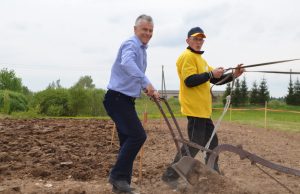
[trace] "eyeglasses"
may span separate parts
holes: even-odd
[[[192,37],[190,38],[194,41],[200,41],[201,42],[205,40],[202,38],[196,37]]]

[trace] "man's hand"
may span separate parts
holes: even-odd
[[[244,68],[242,68],[242,65],[244,64],[239,64],[235,67],[237,68],[235,69],[233,74],[235,78],[240,77],[238,76],[242,75],[243,71],[244,73]]]
[[[215,69],[212,71],[212,73],[214,78],[220,78],[224,73],[224,68],[223,67],[219,67]]]
[[[144,91],[146,95],[154,98],[158,100],[159,100],[160,96],[160,95],[155,89],[152,85],[153,84],[148,84],[146,88],[145,87]]]

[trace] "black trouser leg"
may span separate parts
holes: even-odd
[[[209,140],[214,129],[214,125],[211,119],[208,119],[206,124],[207,134],[205,141],[205,144],[204,147],[206,144]],[[218,146],[218,139],[217,134],[215,134],[210,144],[209,149],[212,150]],[[218,160],[218,156],[214,164],[214,171],[215,169],[218,173],[219,171]],[[210,153],[206,153],[205,163],[207,164],[210,154],[211,155]]]
[[[147,137],[144,129],[136,112],[135,107],[134,101],[132,101],[132,98],[120,93],[114,91],[108,90],[105,96],[104,105],[106,110],[108,114],[112,119],[115,122],[120,142],[120,148],[117,160],[110,173],[110,177],[115,180],[126,180],[130,185],[132,176],[133,163],[140,149],[144,143]]]

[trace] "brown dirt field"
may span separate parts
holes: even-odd
[[[118,149],[118,140],[111,141],[112,137],[113,124],[110,120],[88,119],[0,119],[0,194],[15,194],[19,193],[30,194],[38,194],[42,193],[51,194],[111,194],[111,187],[107,182],[108,171],[114,163]],[[137,188],[136,193],[146,194],[171,193],[270,193],[290,193],[255,166],[251,164],[249,160],[242,160],[235,154],[229,152],[221,153],[219,161],[223,176],[212,173],[208,170],[203,172],[199,180],[199,184],[193,186],[185,184],[183,180],[179,182],[177,190],[173,190],[163,183],[160,178],[164,170],[172,160],[175,153],[175,147],[170,134],[165,124],[159,120],[149,120],[146,126],[148,137],[143,149],[142,168],[142,179],[139,179],[139,168],[140,160],[138,156],[135,162],[133,180],[133,187]],[[300,133],[293,133],[270,130],[248,126],[223,122],[218,133],[221,144],[243,145],[244,149],[273,162],[289,167],[300,169]],[[262,167],[266,171],[295,193],[300,193],[300,177],[277,172],[268,168]],[[186,119],[179,119],[180,126],[185,132]],[[201,154],[198,154],[197,159],[201,160]]]

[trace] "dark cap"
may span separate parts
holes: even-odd
[[[193,27],[195,28],[191,28],[188,33],[188,37],[192,36],[196,36],[200,35],[204,38],[206,38],[206,37],[203,30],[199,27]]]

